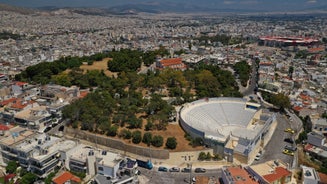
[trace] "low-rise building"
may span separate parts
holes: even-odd
[[[314,168],[309,167],[305,166],[301,166],[302,170],[303,184],[319,184],[320,180],[319,174],[318,174]]]
[[[83,172],[87,174],[92,176],[96,175],[100,175],[99,178],[101,181],[103,175],[105,180],[116,181],[121,180],[118,178],[122,178],[127,181],[132,181],[137,173],[137,166],[136,161],[127,158],[123,158],[121,155],[103,150],[102,150],[85,145],[81,144],[70,150],[61,152],[61,160],[63,160],[66,168],[72,171],[79,172]]]
[[[249,166],[248,165],[247,169],[252,176],[261,183],[267,184],[284,183],[282,184],[290,183],[292,178],[292,172],[288,169],[288,165],[283,162],[280,160],[273,160],[267,162],[255,165]]]
[[[258,180],[257,180],[248,173],[244,168],[240,166],[235,166],[237,167],[224,167],[222,170],[222,179],[224,184],[259,184]]]

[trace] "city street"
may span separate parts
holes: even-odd
[[[279,159],[283,161],[291,166],[293,165],[293,157],[296,161],[297,157],[296,159],[297,154],[294,156],[290,156],[282,153],[283,149],[284,149],[285,145],[292,145],[289,143],[284,142],[284,139],[294,137],[294,134],[284,132],[285,128],[289,128],[291,127],[289,121],[285,116],[278,113],[276,114],[277,122],[277,126],[273,135],[271,139],[267,145],[264,150],[263,155],[259,161],[254,161],[253,164],[263,163],[264,162],[271,160]]]
[[[219,169],[208,170],[204,173],[194,173],[194,170],[192,173],[174,172],[160,172],[155,168],[151,170],[143,169],[145,168],[138,168],[141,172],[141,177],[145,177],[147,179],[143,181],[144,182],[154,184],[177,184],[188,183],[185,181],[189,181],[191,177],[192,178],[198,176],[202,176],[211,177],[217,179],[222,176],[222,171]],[[142,180],[140,183],[142,184]]]

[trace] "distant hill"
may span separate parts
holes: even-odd
[[[0,11],[7,11],[14,12],[22,14],[33,14],[37,12],[37,10],[28,8],[25,8],[14,6],[9,5],[0,3]]]

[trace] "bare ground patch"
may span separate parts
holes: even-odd
[[[99,71],[103,70],[105,74],[109,77],[114,77],[112,76],[116,77],[117,75],[117,73],[116,72],[112,72],[108,70],[108,66],[107,64],[109,60],[110,62],[111,58],[105,58],[101,61],[94,61],[92,65],[84,64],[79,67],[86,72],[88,70],[99,70]]]

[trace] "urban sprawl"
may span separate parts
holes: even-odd
[[[0,11],[0,158],[1,172],[0,183],[65,183],[203,183],[207,184],[222,183],[228,184],[237,183],[327,183],[327,177],[327,26],[326,14],[281,15],[255,14],[241,15],[167,14],[109,15],[81,15],[62,8],[61,10],[24,14],[8,11]],[[196,93],[200,88],[191,89],[189,100],[177,97],[179,93],[186,93],[184,89],[172,95],[171,88],[161,86],[153,91],[144,89],[142,98],[145,104],[152,104],[153,94],[159,94],[161,100],[173,107],[169,119],[167,131],[170,125],[179,127],[193,146],[192,150],[174,150],[164,136],[165,147],[161,145],[157,146],[152,135],[152,142],[147,142],[143,133],[144,147],[138,145],[134,133],[128,137],[133,141],[124,141],[130,131],[125,129],[119,129],[119,136],[100,133],[73,123],[62,111],[72,104],[85,98],[92,93],[104,93],[98,86],[84,88],[76,85],[66,86],[50,82],[46,84],[16,77],[22,72],[32,70],[28,67],[46,62],[52,63],[64,58],[81,58],[103,53],[108,55],[128,50],[133,51],[148,52],[165,49],[166,53],[156,55],[152,64],[144,64],[136,71],[139,76],[155,76],[170,70],[181,76],[185,72],[198,71],[205,67],[216,75],[209,67],[218,67],[223,71],[230,72],[236,80],[239,93],[230,92],[234,95],[207,96]],[[210,81],[211,74],[203,72],[194,77],[194,86],[198,85],[199,81]],[[123,98],[125,92],[134,86],[130,84],[110,95],[115,99]],[[234,67],[240,63],[248,67],[246,78]],[[111,72],[111,78],[128,77],[128,73]],[[151,117],[158,112],[155,108],[147,114]],[[168,84],[184,83],[174,79]],[[81,64],[88,67],[97,62],[93,62]],[[110,62],[113,58],[100,58]],[[132,125],[142,132],[138,125]],[[152,130],[148,122],[146,128]],[[108,71],[107,65],[102,70]],[[136,76],[135,83],[139,83]],[[113,129],[106,129],[109,133]],[[156,122],[155,117],[151,121]]]

